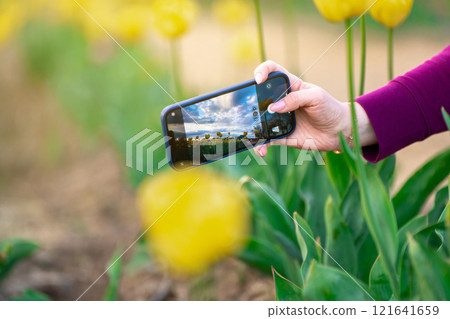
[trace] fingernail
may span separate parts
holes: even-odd
[[[270,110],[273,112],[277,112],[283,110],[285,106],[285,102],[282,100],[279,101],[275,103],[270,106]]]
[[[261,151],[262,151],[263,157],[266,157],[268,153],[268,147],[263,147]]]
[[[263,78],[261,74],[259,73],[257,73],[255,77],[255,79],[257,83],[258,84],[260,84],[261,83]]]

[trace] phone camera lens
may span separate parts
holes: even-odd
[[[269,82],[266,86],[267,89],[271,89],[272,86]]]

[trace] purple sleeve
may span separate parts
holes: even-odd
[[[432,135],[447,130],[441,111],[443,106],[450,114],[450,45],[443,52],[403,76],[397,77],[386,86],[360,97],[356,100],[365,110],[371,122],[378,140],[378,145],[363,147],[363,155],[369,162],[376,162],[415,142],[423,140]]]

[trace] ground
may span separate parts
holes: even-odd
[[[126,181],[124,164],[106,140],[100,139],[95,146],[87,143],[75,125],[63,112],[45,84],[39,81],[30,81],[23,70],[17,50],[13,48],[3,48],[0,52],[0,134],[0,238],[19,237],[34,240],[42,246],[41,250],[28,260],[20,264],[0,286],[0,299],[7,299],[27,286],[48,293],[54,300],[75,300],[101,275],[117,246],[126,247],[138,236],[140,228],[139,217],[135,207],[133,190]],[[229,258],[201,277],[193,279],[170,278],[154,263],[136,272],[126,271],[122,280],[119,298],[123,300],[184,300],[188,299],[211,300],[270,300],[274,298],[271,278],[247,266],[234,258]],[[182,41],[183,71],[184,82],[193,91],[202,93],[251,78],[254,64],[229,67],[232,62],[226,57],[226,50],[220,50],[220,36],[212,38],[211,34],[223,34],[224,30],[205,19]],[[340,99],[346,99],[344,41],[339,41],[318,63],[312,63],[339,36],[340,28],[305,21],[300,24],[296,34],[300,44],[301,54],[299,58],[301,70],[308,70],[305,76],[306,80],[320,85]],[[426,31],[400,34],[396,45],[396,74],[401,74],[437,53],[449,43],[449,36]],[[398,175],[396,187],[406,180],[409,174],[438,152],[450,146],[448,132],[409,147],[398,154]],[[386,58],[383,34],[373,33],[369,46],[367,90],[374,89],[386,83]],[[269,20],[266,25],[268,54],[270,58],[281,63],[286,60],[279,23]],[[105,275],[82,298],[93,301],[103,298],[106,282]],[[164,44],[154,40],[158,52],[165,52]],[[206,60],[208,64],[208,72],[200,72]],[[43,143],[54,138],[54,143]]]

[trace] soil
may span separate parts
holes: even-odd
[[[76,300],[104,271],[117,249],[131,244],[140,234],[139,216],[135,208],[134,195],[124,174],[124,165],[107,141],[87,142],[73,123],[61,110],[46,86],[39,82],[30,82],[22,70],[17,51],[13,48],[1,52],[1,59],[10,62],[0,65],[0,93],[2,100],[0,111],[0,144],[3,150],[0,154],[0,238],[23,238],[37,242],[41,247],[33,256],[19,264],[0,284],[0,300],[6,300],[29,288],[45,293],[53,300]],[[249,267],[235,258],[229,258],[198,278],[170,278],[152,261],[135,271],[123,271],[118,299],[126,300],[273,300],[272,279]],[[102,300],[105,294],[107,275],[103,275],[83,296],[81,300]],[[58,136],[61,150],[55,151],[46,149],[49,134]],[[123,258],[128,261],[134,252],[132,248]]]
[[[117,247],[126,247],[136,239],[140,231],[139,217],[134,205],[134,195],[124,175],[124,165],[108,142],[101,140],[88,144],[75,125],[61,110],[47,87],[39,80],[32,81],[25,75],[17,49],[13,48],[0,48],[0,133],[0,238],[25,238],[38,242],[42,247],[34,256],[20,263],[0,286],[0,300],[12,297],[27,287],[47,293],[53,300],[75,300],[103,273],[107,264]],[[274,300],[272,277],[264,275],[233,258],[229,258],[201,277],[192,279],[170,278],[154,262],[137,271],[127,271],[121,279],[120,300]],[[184,81],[191,90],[202,93],[251,78],[256,62],[238,66],[231,61],[223,47],[230,33],[204,18],[182,42],[183,69]],[[425,31],[400,34],[396,43],[396,75],[405,72],[437,53],[450,42],[449,34]],[[344,44],[341,40],[316,64],[305,75],[306,80],[322,86],[340,99],[346,99]],[[341,29],[335,26],[310,22],[304,19],[296,32],[301,51],[299,58],[301,70],[306,70],[325,49],[339,36]],[[408,175],[437,153],[450,146],[449,133],[443,133],[408,148],[398,153],[397,188],[405,181]],[[367,90],[372,90],[386,83],[384,35],[373,34],[369,45]],[[289,65],[283,46],[282,31],[277,19],[268,19],[266,30],[268,54],[273,60]],[[84,296],[82,300],[101,300],[104,296],[107,279],[104,275]],[[166,46],[158,40],[150,39],[148,45],[155,45],[157,53],[164,54]],[[205,69],[208,64],[208,72],[198,72]]]

